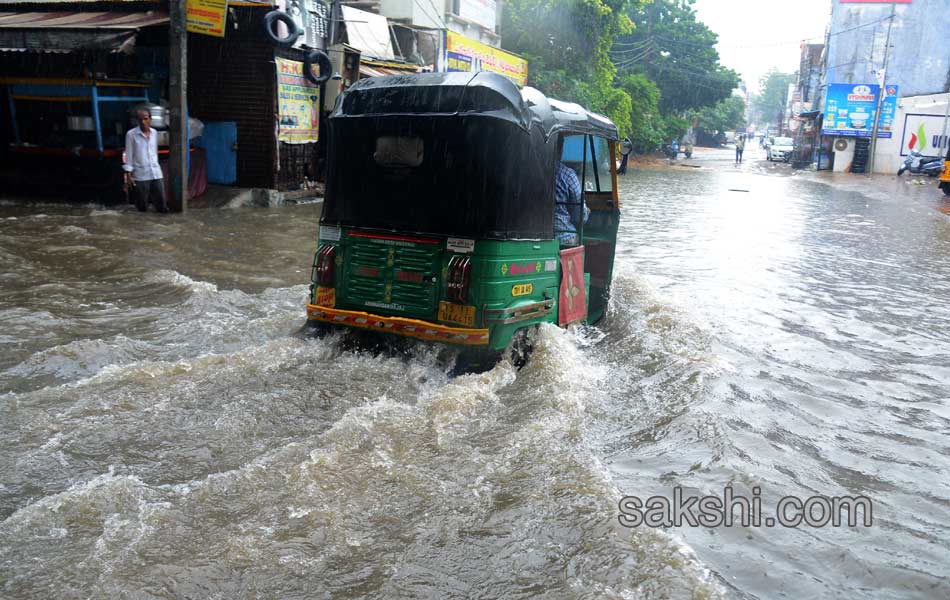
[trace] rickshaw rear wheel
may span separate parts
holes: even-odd
[[[517,330],[514,334],[507,350],[509,358],[514,366],[519,370],[526,365],[534,349],[534,344],[531,333],[537,329],[537,324],[529,327],[524,327]]]

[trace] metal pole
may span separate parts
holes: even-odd
[[[943,150],[943,145],[948,142],[946,138],[947,130],[947,122],[950,117],[950,88],[948,88],[948,92],[946,100],[945,116],[943,124],[941,136],[939,139],[939,144],[941,144],[937,147]],[[948,81],[950,81],[950,70],[948,70]],[[946,154],[945,150],[943,154]],[[946,145],[950,146],[950,144]]]
[[[169,0],[170,15],[169,80],[170,112],[169,171],[171,194],[168,204],[172,212],[184,212],[187,208],[187,159],[188,155],[187,106],[187,57],[186,0]]]
[[[889,54],[889,43],[892,26],[896,11],[896,2],[892,0],[892,8],[887,30],[882,71],[883,75],[880,81],[880,87],[877,102],[872,131],[868,175],[869,176],[873,175],[875,158],[877,135],[881,109],[886,89],[886,73]]]

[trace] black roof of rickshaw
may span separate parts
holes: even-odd
[[[401,74],[363,79],[346,90],[332,113],[331,118],[409,115],[470,115],[475,114],[511,122],[526,130],[536,125],[541,129],[546,139],[560,132],[590,134],[613,140],[619,140],[617,128],[607,117],[588,111],[579,105],[550,99],[534,88],[526,87],[520,90],[512,81],[496,73],[482,71],[473,72]]]

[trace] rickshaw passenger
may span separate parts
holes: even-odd
[[[590,213],[589,209],[583,201],[580,181],[575,171],[563,163],[559,163],[556,171],[554,229],[561,244],[567,246],[576,246],[579,242],[576,225],[580,223],[583,208],[583,222],[587,223]]]

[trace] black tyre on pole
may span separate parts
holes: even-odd
[[[274,10],[267,13],[264,18],[265,33],[273,44],[283,47],[292,46],[303,33],[291,16],[284,12],[279,10]],[[275,29],[275,22],[283,22],[286,26],[288,30],[288,35],[283,38],[279,37]]]
[[[328,55],[322,50],[316,49],[308,52],[305,59],[304,68],[304,74],[307,79],[316,85],[321,85],[329,79],[332,72],[332,64]],[[319,68],[319,76],[314,76],[312,67],[315,63]]]

